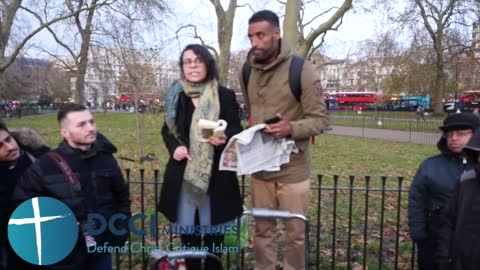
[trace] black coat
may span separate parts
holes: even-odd
[[[480,179],[479,168],[467,171],[463,174],[459,183],[444,213],[441,217],[441,223],[439,244],[437,248],[436,256],[439,262],[444,262],[449,261],[451,266],[447,269],[462,270],[475,270],[480,268]]]
[[[238,217],[242,212],[242,199],[240,194],[238,180],[235,172],[218,170],[220,156],[226,144],[221,146],[215,147],[213,168],[208,191],[210,198],[212,225],[220,224]],[[177,220],[177,212],[183,177],[187,163],[185,159],[181,161],[177,161],[173,159],[173,154],[176,148],[182,145],[170,132],[167,126],[164,124],[162,131],[163,138],[170,155],[166,168],[158,208],[159,211],[164,214],[169,221],[174,222]],[[242,130],[239,117],[239,109],[236,99],[235,93],[231,90],[220,86],[219,90],[220,110],[219,119],[224,119],[228,124],[225,133],[228,139]],[[194,110],[194,106],[190,98],[182,92],[179,97],[179,101],[176,119],[176,125],[178,128],[179,137],[189,146],[189,132]]]
[[[53,150],[64,158],[78,178],[81,185],[81,191],[76,192],[65,178],[57,163],[48,155],[43,155],[30,167],[18,183],[14,192],[13,199],[18,203],[36,196],[46,196],[60,200],[70,208],[79,222],[85,222],[89,213],[97,213],[105,217],[107,221],[114,214],[120,213],[130,216],[130,201],[128,185],[124,180],[119,166],[113,155],[117,150],[114,145],[98,132],[96,145],[86,152],[71,148],[66,141],[62,142],[57,149]],[[47,268],[54,269],[85,270],[90,268],[86,263],[90,257],[86,253],[85,241],[80,234],[75,248],[67,258],[60,262]],[[115,236],[108,230],[94,238],[99,246],[108,241],[110,245],[122,245],[129,235]],[[116,227],[126,226],[125,222]]]

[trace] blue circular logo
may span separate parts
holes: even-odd
[[[70,254],[78,239],[78,227],[76,218],[72,211],[62,201],[47,197],[36,197],[24,202],[16,208],[11,217],[8,224],[8,237],[11,245],[14,250],[21,258],[30,263],[36,265],[49,265],[54,264],[62,260]]]

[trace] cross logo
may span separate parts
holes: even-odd
[[[65,204],[58,200],[47,197],[36,197],[26,201],[16,208],[9,221],[8,226],[8,236],[11,246],[20,257],[31,264],[40,265],[50,265],[58,262],[62,260],[70,254],[78,239],[78,228],[77,221],[73,213]]]

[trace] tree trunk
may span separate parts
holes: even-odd
[[[217,19],[217,35],[220,51],[220,56],[217,62],[218,67],[219,71],[219,82],[223,85],[227,85],[231,53],[230,50],[233,31],[233,24],[236,10],[237,6],[237,0],[230,0],[228,9],[225,12],[219,0],[209,0],[214,5],[216,13]]]
[[[444,61],[443,56],[441,50],[438,52],[436,47],[436,59],[435,76],[434,87],[435,96],[436,98],[434,108],[434,114],[438,115],[442,115],[444,114],[444,110],[442,100],[445,96],[445,83],[446,77],[444,69]]]
[[[79,104],[84,104],[85,100],[85,77],[88,66],[88,56],[90,45],[92,31],[94,12],[95,14],[95,8],[91,8],[93,9],[88,10],[87,18],[85,24],[85,28],[83,29],[80,21],[79,14],[75,18],[77,27],[81,35],[82,43],[78,57],[79,59],[77,69],[77,75],[75,89],[75,102]],[[96,6],[97,0],[93,0],[91,4]]]
[[[299,33],[298,26],[300,7],[300,1],[295,1],[289,0],[286,4],[285,16],[283,26],[283,38],[292,49],[296,52],[299,45]]]
[[[3,73],[9,65],[5,59],[5,54],[8,44],[15,16],[23,0],[14,0],[10,5],[2,6],[2,16],[0,26],[0,73]]]
[[[218,62],[219,74],[219,81],[221,85],[227,85],[228,77],[229,66],[231,53],[230,51],[232,35],[233,25],[233,16],[225,12],[223,16],[218,16],[218,35],[220,54],[220,58]]]
[[[314,46],[314,42],[319,36],[324,34],[330,30],[336,30],[338,27],[338,23],[352,6],[352,0],[344,0],[342,4],[331,16],[328,20],[313,28],[309,35],[305,38],[302,32],[308,23],[304,25],[300,17],[300,13],[301,1],[295,0],[287,0],[285,16],[283,27],[283,37],[294,51],[298,54],[304,57],[308,56],[310,51],[317,49]]]

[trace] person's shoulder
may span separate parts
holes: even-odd
[[[218,88],[220,97],[224,96],[226,97],[231,96],[235,96],[235,91],[231,89],[221,85],[220,84]]]
[[[475,169],[471,169],[463,172],[460,177],[460,183],[463,183],[467,181],[475,180],[477,177],[477,173]]]
[[[442,161],[447,161],[448,159],[446,155],[442,154],[436,154],[438,155],[434,155],[427,158],[422,162],[422,165],[435,165],[435,163]]]

